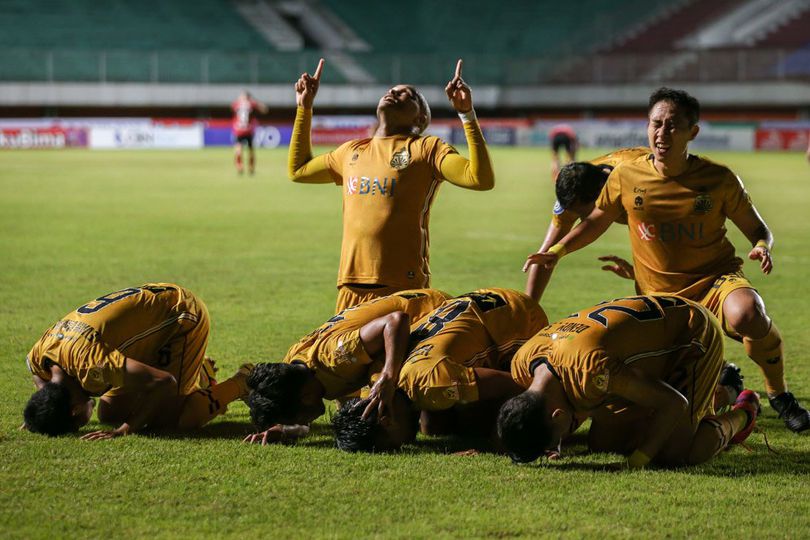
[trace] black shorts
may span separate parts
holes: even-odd
[[[577,147],[577,140],[564,133],[557,133],[551,141],[552,149],[555,153],[559,152],[560,148],[564,148],[568,154],[573,154]]]
[[[254,133],[245,134],[236,136],[236,142],[240,144],[247,144],[248,147],[252,149],[253,147],[253,139]]]

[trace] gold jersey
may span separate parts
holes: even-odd
[[[707,290],[718,276],[736,272],[741,269],[742,260],[735,256],[735,249],[726,236],[725,219],[743,219],[756,211],[740,179],[726,167],[690,154],[687,172],[677,177],[667,178],[658,172],[649,156],[622,163],[611,174],[596,204],[602,210],[620,210],[628,215],[628,228],[634,261],[636,281],[641,291],[646,294],[662,292],[697,299]]]
[[[449,154],[456,153],[455,149],[433,136],[401,136],[378,137],[349,141],[326,155],[325,161],[335,183],[343,187],[343,235],[338,284],[351,283],[381,284],[409,288],[428,287],[430,281],[429,258],[429,227],[430,211],[442,178],[440,167],[443,159]]]
[[[703,306],[679,297],[662,295],[630,297],[602,303],[574,314],[544,328],[527,342],[514,356],[511,369],[514,380],[526,388],[530,387],[536,366],[545,363],[562,384],[569,400],[577,412],[586,413],[602,404],[607,398],[610,379],[630,367],[640,370],[648,375],[668,382],[690,399],[694,420],[699,420],[707,412],[723,362],[722,335],[716,320]]]
[[[588,161],[588,163],[599,166],[607,166],[612,170],[622,162],[632,160],[650,154],[649,148],[645,147],[632,147],[630,148],[625,148],[600,156]],[[562,208],[559,202],[555,202],[552,214],[552,224],[556,227],[562,230],[564,234],[571,230],[578,220],[585,217],[580,215],[574,211]],[[617,222],[627,224],[626,216],[622,216]]]
[[[207,310],[204,304],[186,289],[170,283],[150,283],[137,287],[133,287],[114,292],[96,299],[69,313],[47,331],[33,347],[27,358],[28,367],[32,373],[44,380],[51,380],[50,365],[57,364],[69,375],[77,378],[84,390],[91,394],[100,395],[115,387],[123,387],[126,359],[130,358],[172,373],[177,377],[180,393],[187,394],[194,390],[207,342],[209,327]],[[184,337],[194,332],[194,348],[172,347],[173,340]]]
[[[459,403],[470,403],[478,400],[477,380],[473,368],[508,369],[509,361],[516,350],[547,323],[547,317],[536,301],[518,291],[494,288],[477,290],[447,301],[422,321],[412,326],[410,352],[400,373],[399,386],[420,410],[442,410]]]
[[[412,322],[421,319],[443,303],[450,296],[436,289],[419,289],[398,292],[392,295],[375,299],[344,310],[331,318],[317,329],[305,336],[289,349],[282,362],[289,363],[302,363],[314,371],[316,377],[326,388],[326,399],[335,399],[360,389],[369,382],[371,375],[382,368],[382,364],[373,362],[364,349],[359,337],[359,330],[368,323],[380,317],[399,311],[407,312]]]

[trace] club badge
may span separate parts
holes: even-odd
[[[695,198],[694,207],[694,213],[699,214],[705,214],[709,212],[713,207],[713,203],[709,195],[704,194],[700,194]]]
[[[594,377],[593,382],[597,389],[602,391],[606,391],[608,386],[609,375],[607,370],[606,370],[599,374]]]
[[[410,161],[410,155],[407,147],[394,153],[390,162],[390,166],[396,170],[400,171],[404,169],[409,165]]]

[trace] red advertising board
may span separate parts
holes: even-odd
[[[47,128],[31,127],[24,128],[0,128],[0,148],[7,149],[63,148],[68,147],[86,147],[88,142],[87,129],[83,128],[71,128],[51,127]]]
[[[757,150],[782,150],[805,151],[808,147],[808,142],[810,139],[810,130],[802,129],[793,129],[773,128],[763,129],[761,128],[756,130],[756,138],[755,142]]]

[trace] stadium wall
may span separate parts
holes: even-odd
[[[229,102],[246,86],[234,85],[116,83],[54,83],[15,82],[0,84],[0,107],[62,106],[155,107],[217,107]],[[478,109],[600,108],[635,107],[645,104],[648,97],[658,84],[618,85],[473,86],[474,101]],[[810,117],[810,83],[794,81],[775,81],[752,83],[685,83],[672,82],[667,85],[684,89],[699,97],[704,107],[730,108],[737,107],[790,107]],[[342,108],[376,107],[379,97],[390,88],[386,85],[322,85],[317,98],[317,107]],[[290,84],[250,85],[252,93],[272,107],[292,108],[294,100],[291,80]],[[420,88],[432,106],[438,109],[450,109],[442,86],[425,86]]]

